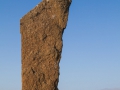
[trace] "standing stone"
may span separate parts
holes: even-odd
[[[69,0],[44,0],[39,4],[32,10],[25,15],[20,21],[20,29],[22,41],[22,90],[58,90],[57,85],[58,85],[59,77],[59,64],[61,56],[62,48],[62,35],[66,26],[68,18],[68,14],[69,8],[71,1]]]

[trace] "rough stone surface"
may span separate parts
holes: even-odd
[[[22,90],[58,90],[57,85],[58,85],[59,77],[59,64],[61,56],[62,48],[62,35],[67,23],[69,7],[71,2],[70,0],[44,0],[33,9],[24,16],[20,21],[20,29],[22,41]]]

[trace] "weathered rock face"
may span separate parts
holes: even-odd
[[[70,6],[70,0],[44,0],[39,4],[32,10],[25,15],[20,21],[20,29],[22,40],[22,90],[58,90],[57,85],[58,85],[59,73],[59,64],[61,56],[62,48],[62,35],[67,23],[69,6]]]

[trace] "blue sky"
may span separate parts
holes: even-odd
[[[72,4],[70,8],[69,18],[67,27],[64,32],[63,39],[63,49],[62,56],[60,64],[60,77],[59,86],[58,86],[60,90],[120,90],[120,34],[120,0],[73,0]],[[0,56],[0,90],[21,90],[21,46],[20,27],[19,22],[20,24],[20,19],[23,16],[38,4],[42,0],[0,0]]]

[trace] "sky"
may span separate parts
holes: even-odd
[[[120,90],[120,34],[120,0],[73,0],[70,9],[68,23],[63,35],[63,45],[62,56],[60,64],[60,71],[59,84],[58,86],[59,90]],[[32,9],[39,3],[42,1],[40,0],[0,0],[0,90],[21,90],[21,46],[20,23],[20,18],[21,18],[28,12]]]

